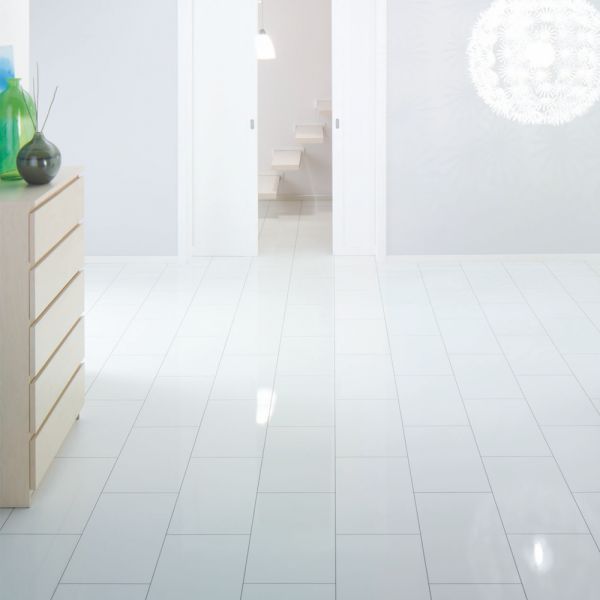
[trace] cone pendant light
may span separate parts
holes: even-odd
[[[256,37],[256,44],[257,60],[272,60],[276,58],[276,52],[271,38],[266,31],[264,27],[264,17],[263,0],[258,0],[260,15],[260,28]]]

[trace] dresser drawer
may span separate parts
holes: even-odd
[[[77,179],[47,202],[30,214],[30,262],[34,263],[38,261],[54,247],[70,231],[83,220],[83,179]]]
[[[83,227],[79,225],[34,268],[30,271],[30,317],[33,321],[38,317],[63,289],[74,276],[78,272],[83,269],[84,255],[84,244]]]
[[[83,319],[80,319],[48,363],[36,378],[30,383],[30,432],[36,432],[52,409],[70,379],[80,366],[84,357],[84,328]]]
[[[64,440],[75,421],[83,405],[84,399],[85,383],[84,370],[81,366],[71,380],[54,409],[38,433],[30,440],[30,483],[32,490],[37,488],[51,463],[58,452]]]
[[[84,280],[83,273],[79,272],[75,277],[59,295],[44,314],[30,327],[30,375],[35,376],[49,359],[76,322],[82,316],[84,309]]]

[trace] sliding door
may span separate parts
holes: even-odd
[[[332,0],[332,68],[333,146],[333,248],[335,254],[373,255],[376,249],[376,149],[377,19],[377,2],[361,0]]]
[[[257,29],[257,4],[251,0],[193,0],[193,209],[192,253],[197,256],[251,256],[257,254],[257,150],[256,127],[257,99],[257,65],[254,41]]]

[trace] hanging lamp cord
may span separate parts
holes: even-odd
[[[258,0],[259,8],[259,16],[260,28],[259,26],[260,31],[264,31],[264,9],[263,0]]]

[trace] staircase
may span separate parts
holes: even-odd
[[[294,139],[300,145],[292,147],[273,149],[270,172],[259,174],[258,179],[258,194],[259,200],[273,200],[277,198],[279,186],[286,172],[297,171],[301,169],[306,145],[323,144],[325,140],[325,123],[317,122],[318,123],[298,124],[294,126]],[[326,117],[331,115],[331,100],[315,100],[315,110],[319,116]]]
[[[261,174],[258,179],[258,195],[260,200],[273,200],[277,198],[277,195],[281,176],[277,174]]]

